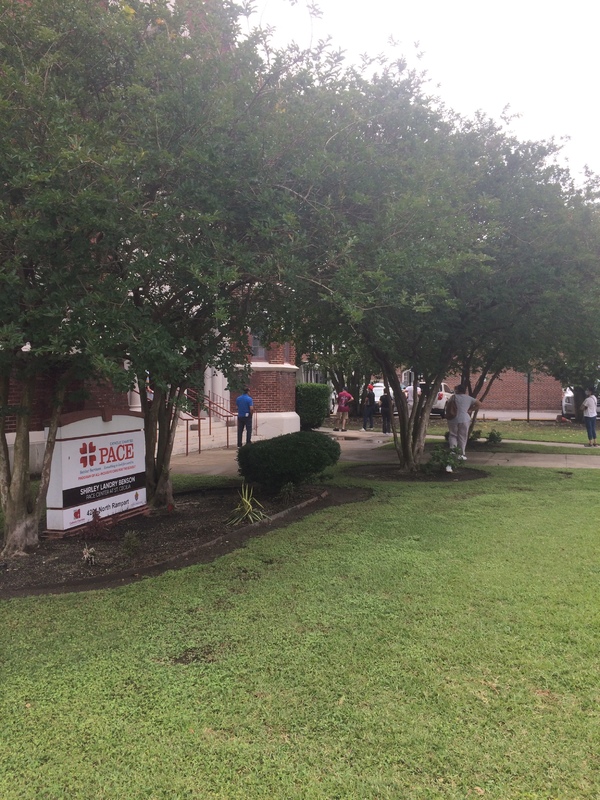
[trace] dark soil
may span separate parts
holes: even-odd
[[[446,473],[445,471],[428,473],[424,470],[417,473],[407,473],[402,471],[397,463],[375,463],[350,467],[351,476],[369,480],[385,480],[402,482],[432,482],[453,484],[485,478],[490,475],[483,470],[463,467],[458,468],[451,473]]]
[[[177,569],[197,563],[206,563],[241,546],[249,539],[297,520],[325,507],[369,499],[371,492],[366,489],[313,486],[299,488],[291,500],[257,496],[271,519],[251,525],[228,526],[225,522],[239,501],[238,487],[211,489],[177,496],[175,510],[156,512],[119,521],[109,527],[97,526],[92,532],[89,525],[81,534],[60,538],[42,538],[39,548],[31,555],[11,558],[0,564],[0,598],[67,592],[116,587],[172,569]],[[82,554],[86,546],[94,549],[94,563],[86,563]]]

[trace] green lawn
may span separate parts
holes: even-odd
[[[490,444],[484,438],[473,441],[469,441],[468,450],[472,452],[505,453],[538,453],[549,455],[557,454],[564,455],[591,456],[600,456],[600,448],[587,448],[581,444],[580,448],[563,446],[559,443],[539,444],[528,442],[520,442],[508,440],[504,440],[498,444]],[[429,438],[425,446],[425,452],[429,452],[441,441]],[[387,443],[382,447],[387,449],[395,447],[393,442]]]
[[[502,435],[504,439],[523,439],[531,441],[543,441],[565,443],[578,443],[583,444],[588,441],[584,426],[573,422],[559,423],[552,421],[532,421],[528,423],[524,420],[508,421],[489,420],[485,422],[478,418],[475,427],[481,430],[484,437],[492,430],[498,430]],[[428,429],[428,433],[432,435],[443,435],[448,430],[447,422],[436,417],[431,417]],[[362,420],[352,418],[349,422],[348,428],[352,431],[359,431],[362,426]],[[332,429],[334,417],[330,417],[324,422],[323,427]],[[375,417],[375,428],[381,430],[380,418]]]
[[[5,800],[176,800],[183,798],[411,800],[415,798],[579,799],[600,797],[600,616],[598,606],[600,556],[595,512],[598,495],[597,472],[498,468],[487,479],[460,484],[376,483],[372,501],[331,509],[249,543],[248,547],[209,565],[194,567],[113,591],[2,602],[0,730],[2,761],[0,796]],[[338,480],[350,480],[351,471],[340,469]]]
[[[532,441],[541,441],[571,443],[579,443],[583,444],[588,441],[584,426],[573,422],[563,423],[558,423],[550,421],[532,421],[528,423],[524,420],[510,421],[498,421],[494,420],[485,422],[478,419],[474,427],[481,430],[484,437],[493,429],[499,431],[505,439],[522,439]],[[435,419],[431,419],[427,432],[432,435],[443,435],[448,429],[446,421]]]

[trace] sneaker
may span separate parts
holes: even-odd
[[[467,459],[466,455],[460,455],[459,454],[458,459],[462,461],[466,461]]]
[[[446,472],[448,473],[452,473],[453,471],[452,467],[451,465],[447,465],[445,469]]]
[[[334,433],[335,432],[339,432],[340,429],[338,428],[333,428]]]
[[[584,444],[584,447],[590,447],[594,446],[590,443],[588,444]]]
[[[366,429],[365,428],[361,428],[360,431],[361,432],[366,432]]]

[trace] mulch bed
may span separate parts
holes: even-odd
[[[297,520],[326,507],[369,499],[372,493],[370,489],[308,486],[297,490],[292,500],[286,502],[278,498],[257,496],[271,519],[251,525],[227,526],[226,521],[239,500],[238,487],[212,489],[176,496],[176,509],[129,518],[103,530],[100,525],[91,538],[89,527],[79,535],[58,539],[42,538],[38,549],[31,555],[11,558],[0,564],[0,598],[59,593],[118,587],[143,578],[198,563],[207,563],[242,546],[249,539]],[[95,549],[95,563],[83,561],[84,546]]]
[[[349,473],[353,477],[370,480],[378,480],[404,482],[429,482],[453,484],[485,478],[490,475],[483,470],[464,467],[458,468],[451,473],[441,472],[428,473],[424,471],[416,473],[407,473],[402,471],[397,463],[374,463],[349,467]]]

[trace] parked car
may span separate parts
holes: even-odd
[[[446,415],[446,407],[449,400],[453,393],[448,384],[443,382],[439,385],[439,388],[431,410],[431,415],[439,415],[443,420]],[[428,384],[420,383],[419,386],[422,393],[426,390]]]
[[[574,395],[571,387],[567,387],[563,392],[562,403],[562,415],[566,418],[574,418],[575,414]]]
[[[568,387],[563,391],[562,404],[562,413],[563,417],[572,419],[576,417],[575,399],[572,387]],[[600,398],[599,391],[600,393],[600,384],[596,389],[596,397]],[[599,406],[597,416],[600,417],[600,408]]]

